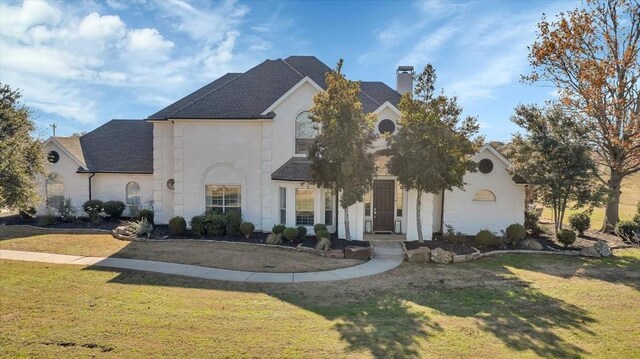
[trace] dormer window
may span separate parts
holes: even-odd
[[[296,118],[295,123],[295,153],[298,154],[307,154],[307,153],[319,131],[318,132],[317,124],[314,123],[310,117],[311,113],[308,111],[304,111],[299,114]]]

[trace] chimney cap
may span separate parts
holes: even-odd
[[[412,66],[398,66],[397,72],[412,72],[414,71],[414,67]]]

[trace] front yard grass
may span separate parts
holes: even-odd
[[[0,249],[18,250],[87,256],[128,258],[171,262],[237,270],[269,272],[305,272],[327,270],[352,266],[362,263],[362,260],[325,258],[307,253],[260,246],[185,240],[165,241],[129,242],[116,239],[110,234],[80,234],[48,233],[46,229],[38,229],[22,226],[0,226]]]
[[[456,357],[492,358],[571,357],[628,358],[640,356],[640,249],[616,250],[616,258],[598,259],[552,256],[507,255],[454,265],[443,265],[406,263],[391,271],[375,276],[346,281],[292,284],[252,284],[209,281],[123,270],[9,261],[0,261],[0,357],[166,357],[357,358]]]

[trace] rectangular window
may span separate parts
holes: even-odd
[[[298,188],[295,190],[296,216],[296,225],[310,226],[314,226],[314,189],[306,189]]]
[[[371,215],[371,191],[369,191],[365,194],[364,199],[365,213],[365,217],[370,217]]]
[[[333,224],[333,192],[329,191],[325,191],[324,206],[325,221],[325,225],[330,226],[334,225]]]
[[[399,182],[396,181],[396,216],[398,217],[402,217],[403,215],[403,190]]]
[[[280,186],[279,191],[279,198],[280,218],[280,224],[286,225],[286,188]]]
[[[236,186],[207,185],[205,186],[206,200],[206,210],[211,210],[220,213],[231,211],[235,211],[241,214],[241,186]]]

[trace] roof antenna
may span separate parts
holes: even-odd
[[[53,137],[57,136],[56,135],[56,129],[57,125],[54,123],[50,124],[51,128],[52,126],[53,132]]]

